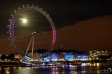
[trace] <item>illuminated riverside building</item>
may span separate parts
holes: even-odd
[[[42,59],[44,60],[42,61],[46,62],[55,61],[59,61],[60,54],[59,56],[59,54],[51,54],[46,57]]]
[[[30,61],[37,61],[46,62],[55,61],[53,62],[60,61],[79,61],[80,60],[81,61],[88,60],[88,55],[87,54],[83,52],[83,53],[76,52],[76,50],[63,50],[57,49],[59,50],[54,50],[47,56],[43,58],[41,57],[43,56],[47,53],[43,53],[47,51],[45,50],[38,50],[35,52],[34,53],[33,58],[30,59]],[[28,55],[26,55],[32,57],[31,54],[32,56],[32,52],[28,52]],[[29,59],[29,58],[28,57],[28,59]],[[27,61],[28,61],[28,60],[27,59]]]
[[[76,54],[76,60],[84,61],[88,60],[88,55],[84,53],[82,54]]]
[[[101,50],[93,50],[89,52],[90,59],[98,59],[99,56],[108,56],[108,54],[107,50],[102,51],[104,50],[99,51]]]
[[[64,56],[64,60],[67,61],[74,61],[74,59],[75,55],[72,53],[64,53],[63,56]]]

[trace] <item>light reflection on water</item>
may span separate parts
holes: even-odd
[[[107,62],[107,64],[103,63],[104,64],[98,63],[89,64],[91,63],[82,63],[82,65],[76,65],[78,66],[74,65],[66,65],[63,67],[59,67],[53,66],[49,67],[47,66],[39,68],[37,67],[0,67],[0,74],[112,74],[112,71],[109,70],[112,69],[112,64],[108,64]]]

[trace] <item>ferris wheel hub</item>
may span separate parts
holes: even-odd
[[[41,8],[40,9],[37,5],[36,8],[34,5],[30,6],[29,7],[29,3],[27,6],[23,5],[24,6],[20,8],[19,6],[18,10],[13,11],[15,12],[15,14],[10,16],[13,18],[9,19],[10,24],[6,27],[9,27],[9,31],[8,32],[10,36],[9,39],[11,40],[12,44],[13,47],[14,45],[14,49],[15,47],[18,52],[21,50],[21,49],[17,43],[16,40],[14,32],[15,34],[14,29],[14,27],[15,23],[18,18],[18,14],[21,14],[23,12],[29,10],[27,11],[31,10],[39,12],[45,16],[49,22],[51,26],[52,30],[52,41],[50,47],[47,51],[46,53],[48,53],[45,55],[48,55],[51,51],[53,48],[56,41],[56,32],[54,22],[53,23],[51,16],[50,18],[49,14],[45,13],[47,12],[45,11]],[[37,31],[35,31],[30,34],[34,35],[39,32]]]

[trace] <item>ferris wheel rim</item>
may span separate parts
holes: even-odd
[[[50,47],[50,49],[47,49],[51,51],[54,47],[54,45],[56,41],[56,31],[54,23],[52,20],[53,19],[49,16],[50,15],[45,12],[47,11],[44,11],[41,7],[40,9],[37,5],[36,8],[34,5],[30,6],[29,7],[29,3],[27,6],[22,5],[24,6],[21,8],[19,7],[17,12],[15,9],[14,13],[15,14],[10,16],[13,18],[9,19],[10,23],[8,26],[9,27],[9,31],[8,32],[10,36],[9,39],[10,39],[12,44],[11,45],[15,47],[13,48],[19,51],[21,50],[21,49],[17,43],[15,37],[14,32],[14,28],[15,22],[18,16],[17,15],[24,11],[31,10],[39,12],[45,17],[46,17],[50,24],[52,29],[52,41]]]

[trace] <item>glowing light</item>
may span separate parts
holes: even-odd
[[[26,19],[22,19],[23,23],[27,23],[27,20]]]
[[[97,63],[98,68],[100,65],[100,63]]]
[[[64,54],[64,59],[66,60],[73,61],[74,59],[74,55],[72,54]]]

